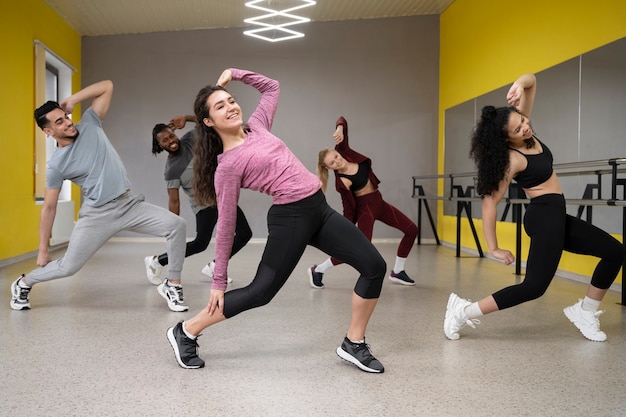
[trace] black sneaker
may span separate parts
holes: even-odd
[[[394,282],[399,284],[411,286],[415,285],[415,281],[408,276],[404,270],[399,272],[400,273],[396,273],[392,270],[390,274],[389,279]]]
[[[384,373],[384,366],[371,354],[369,347],[365,342],[361,343],[352,343],[346,336],[342,344],[336,351],[339,357],[354,364],[362,370],[367,372],[376,373]]]
[[[317,265],[314,265],[307,270],[307,271],[310,281],[310,285],[314,288],[315,288],[319,289],[324,288],[324,284],[322,283],[323,273],[315,272],[315,267],[316,269]]]
[[[12,296],[10,306],[13,310],[17,310],[30,309],[29,294],[31,287],[22,287],[17,283],[24,277],[23,273],[20,277],[11,284],[11,290]]]
[[[205,366],[205,362],[197,356],[197,350],[199,346],[196,339],[191,339],[185,335],[182,326],[182,320],[176,325],[168,329],[166,333],[168,340],[174,351],[178,363],[182,368],[191,369],[201,368]]]

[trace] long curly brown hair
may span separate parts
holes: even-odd
[[[209,86],[201,89],[198,93],[194,102],[194,110],[197,122],[196,127],[197,139],[194,147],[193,184],[194,199],[198,205],[216,205],[216,196],[214,184],[214,178],[217,165],[217,156],[223,152],[223,143],[218,133],[211,127],[205,125],[203,121],[210,116],[207,101],[210,95],[217,91],[226,91],[222,86]]]
[[[506,129],[511,112],[521,113],[513,106],[504,107],[484,106],[482,110],[481,116],[472,133],[469,156],[474,160],[478,170],[477,193],[481,195],[489,195],[498,189],[499,183],[505,176],[509,166],[509,160],[508,133]]]

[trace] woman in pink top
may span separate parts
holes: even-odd
[[[279,83],[262,75],[243,70],[229,69],[222,73],[215,86],[207,86],[198,93],[194,106],[198,127],[198,139],[195,150],[194,177],[194,193],[198,204],[217,204],[219,214],[216,238],[215,270],[208,305],[194,317],[168,329],[167,336],[180,366],[184,368],[202,368],[205,362],[198,357],[196,337],[206,328],[242,312],[269,303],[288,279],[307,246],[311,245],[350,264],[360,272],[352,297],[352,316],[346,336],[336,351],[339,356],[367,372],[382,373],[385,367],[371,354],[365,340],[365,331],[380,294],[386,269],[385,261],[364,235],[347,219],[330,208],[326,202],[319,179],[302,164],[280,139],[270,132],[279,97]],[[248,286],[226,292],[227,268],[235,230],[238,198],[242,188],[263,192],[274,199],[267,216],[269,233],[266,246],[255,276]],[[240,106],[224,88],[232,80],[240,81],[257,89],[261,94],[260,102],[248,122],[244,123]]]

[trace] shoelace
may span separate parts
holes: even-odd
[[[360,350],[365,349],[369,354],[369,355],[373,356],[370,346],[370,345],[365,342],[361,343],[359,343],[353,344],[357,346],[357,350]]]
[[[182,287],[173,285],[169,285],[167,282],[165,285],[165,289],[166,289],[170,297],[173,301],[177,303],[185,301],[184,300],[184,295],[183,297]]]
[[[595,330],[599,330],[600,325],[599,320],[599,316],[603,314],[604,312],[604,310],[599,310],[593,313],[593,318],[594,318],[591,324],[592,326]]]
[[[196,353],[199,347],[199,345],[197,341],[197,336],[196,339],[191,339],[187,337],[186,339],[185,337],[186,345],[187,345],[194,348]]]
[[[470,327],[475,329],[477,325],[481,323],[479,319],[469,319],[463,324],[466,324],[470,326]]]
[[[30,288],[24,288],[19,286],[19,284],[16,286],[19,288],[19,292],[18,299],[21,301],[27,301],[28,299],[28,295],[30,291]]]

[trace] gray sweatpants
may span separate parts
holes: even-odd
[[[117,233],[124,230],[165,237],[167,245],[167,251],[169,259],[169,280],[181,280],[186,244],[186,223],[184,219],[160,207],[144,202],[144,195],[137,195],[127,192],[118,198],[99,207],[94,207],[83,205],[79,212],[78,219],[72,232],[67,250],[63,258],[52,261],[45,266],[34,270],[26,275],[25,281],[27,285],[31,286],[37,283],[66,277],[75,274],[89,260],[91,256],[113,236]]]

